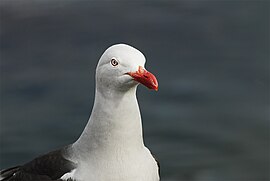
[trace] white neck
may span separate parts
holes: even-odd
[[[92,154],[96,151],[102,151],[118,149],[139,149],[144,146],[143,142],[142,131],[141,118],[139,108],[136,97],[136,86],[135,86],[129,90],[125,92],[113,91],[107,92],[103,92],[98,89],[96,91],[94,106],[89,120],[83,132],[78,140],[73,144],[73,148],[82,153],[88,154]]]

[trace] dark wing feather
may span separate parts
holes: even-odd
[[[8,179],[13,176],[13,174],[17,172],[18,170],[19,172],[20,166],[15,166],[17,167],[14,167],[3,170],[0,171],[0,174],[1,178],[0,176],[1,181],[3,180],[4,181]]]
[[[72,162],[66,159],[65,156],[67,153],[67,146],[66,148],[59,150],[54,151],[39,157],[38,157],[22,166],[19,166],[4,170],[0,172],[1,179],[0,180],[3,181],[61,181],[61,177],[66,173],[70,172],[72,169],[76,168],[76,165]]]

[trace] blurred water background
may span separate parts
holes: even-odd
[[[73,142],[78,138],[88,119],[93,102],[95,67],[100,56],[108,46],[121,42],[127,43],[140,49],[147,57],[147,68],[157,76],[160,86],[159,92],[148,91],[145,87],[139,86],[138,95],[143,120],[145,143],[159,159],[161,163],[161,180],[168,181],[266,181],[270,180],[269,171],[270,136],[269,131],[269,77],[269,22],[270,2],[265,0],[205,1],[194,0],[190,1],[129,1],[43,0],[0,0],[1,20],[1,92],[0,165],[1,169],[24,163],[39,155]]]

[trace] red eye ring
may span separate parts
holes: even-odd
[[[118,65],[118,61],[117,60],[113,58],[111,61],[112,66],[117,66]]]

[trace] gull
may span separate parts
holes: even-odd
[[[0,181],[159,181],[159,163],[152,155],[148,148],[144,146],[142,124],[140,111],[136,96],[137,85],[141,84],[153,90],[158,90],[158,83],[156,77],[151,73],[145,69],[145,56],[138,50],[130,45],[122,44],[117,44],[108,48],[102,55],[96,68],[96,79],[95,98],[93,108],[89,120],[80,137],[73,143],[62,148],[38,157],[23,165],[10,168],[1,171],[0,176]]]

